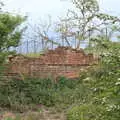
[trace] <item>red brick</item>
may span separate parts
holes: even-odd
[[[30,58],[22,56],[13,56],[12,59],[10,58],[9,68],[8,73],[14,74],[18,74],[21,73],[29,76],[40,77],[49,77],[49,75],[55,76],[56,77],[60,75],[65,76],[69,78],[73,78],[79,76],[80,69],[84,66],[86,67],[86,65],[88,66],[94,63],[95,61],[95,60],[92,54],[85,54],[83,50],[76,50],[71,48],[65,47],[59,47],[54,50],[49,50],[49,51],[38,58]]]

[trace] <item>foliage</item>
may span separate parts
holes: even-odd
[[[115,25],[105,26],[108,28],[105,28],[101,29],[100,34],[94,37],[92,37],[90,38],[91,44],[91,46],[89,46],[86,48],[85,49],[86,52],[95,54],[95,55],[99,56],[103,54],[103,53],[105,54],[110,52],[110,50],[114,50],[113,47],[115,48],[116,47],[117,49],[116,44],[118,47],[118,49],[120,44],[119,41],[119,35],[116,35],[117,36],[113,35],[117,33],[118,34],[120,31],[119,24],[115,24],[117,25],[113,24]],[[115,41],[115,38],[117,38],[117,42],[113,42]],[[112,40],[113,38],[114,37],[114,40]]]
[[[72,0],[72,2],[75,7],[75,9],[71,10],[72,9],[68,10],[68,11],[65,17],[60,19],[60,20],[57,26],[56,31],[61,35],[61,39],[63,39],[66,43],[66,45],[73,47],[74,47],[77,49],[78,49],[83,46],[80,44],[85,42],[86,45],[91,46],[91,38],[96,38],[97,35],[101,36],[102,32],[103,32],[102,30],[109,26],[110,27],[114,25],[118,26],[119,22],[119,18],[115,16],[110,15],[103,13],[101,13],[99,9],[99,5],[97,0]],[[111,33],[110,29],[109,31],[108,29],[108,34]],[[73,40],[75,40],[74,42],[73,44]],[[87,45],[86,43],[87,41]]]
[[[21,28],[19,27],[25,20],[25,18],[19,15],[11,15],[13,14],[6,12],[2,12],[4,11],[0,10],[0,75],[4,73],[5,68],[4,63],[6,62],[7,56],[11,54],[15,54],[15,51],[10,51],[9,49],[12,47],[17,47],[20,42],[20,40],[22,36],[22,34],[25,29],[22,26]],[[2,9],[3,4],[0,0],[0,8]]]
[[[99,36],[101,36],[105,33],[105,28],[109,28],[109,30],[107,32],[109,39],[112,35],[110,34],[116,32],[120,32],[120,29],[114,29],[119,26],[119,23],[120,21],[118,17],[106,14],[101,12],[99,8],[99,2],[96,0],[72,0],[73,8],[74,9],[68,9],[67,13],[66,13],[65,17],[59,17],[60,19],[54,23],[52,21],[51,17],[49,16],[47,21],[43,20],[44,21],[39,21],[39,23],[34,25],[31,24],[29,27],[30,31],[32,34],[32,35],[28,33],[27,36],[30,39],[34,39],[39,40],[44,50],[45,49],[46,50],[50,45],[54,48],[53,44],[54,45],[60,46],[68,46],[74,48],[79,49],[84,46],[80,45],[82,44],[86,44],[84,45],[90,46],[96,42],[91,40],[91,38],[95,38],[94,39]]]
[[[0,16],[0,64],[4,62],[5,57],[9,54],[10,54],[9,49],[10,47],[14,47],[18,46],[19,43],[22,36],[22,34],[24,30],[22,27],[20,30],[19,26],[25,21],[25,18],[19,15],[14,15],[8,12],[4,12],[2,9],[3,4],[4,5],[0,0],[0,9],[1,7]]]
[[[120,120],[120,42],[112,42],[111,40],[112,32],[120,31],[119,27],[115,27],[120,23],[114,24],[120,20],[116,17],[105,14],[99,12],[99,6],[96,0],[72,0],[73,3],[77,9],[77,11],[73,11],[69,10],[66,18],[62,22],[59,27],[57,32],[62,33],[62,38],[66,40],[67,44],[70,46],[69,42],[67,38],[73,36],[78,40],[77,47],[78,49],[80,46],[80,40],[88,40],[89,32],[96,30],[101,33],[90,39],[94,44],[85,50],[89,49],[94,50],[98,49],[100,54],[99,55],[100,60],[98,65],[92,67],[89,71],[81,73],[80,79],[74,80],[70,80],[62,77],[56,82],[50,79],[34,79],[30,78],[22,80],[13,79],[7,81],[6,79],[0,78],[0,107],[18,111],[23,112],[23,110],[27,109],[35,105],[37,110],[41,105],[49,107],[55,107],[63,110],[63,109],[67,111],[67,119],[70,120]],[[25,20],[19,16],[15,16],[8,13],[4,13],[0,10],[0,64],[4,62],[5,57],[9,55],[8,49],[13,46],[17,46],[20,40],[23,30],[21,30],[17,27]],[[40,31],[40,36],[47,40],[46,45],[48,41],[53,41],[47,36],[46,38],[47,33],[43,30],[44,31]],[[110,25],[109,31],[109,35],[104,34],[104,27],[108,27]],[[94,19],[99,19],[98,25],[94,25]],[[76,31],[71,31],[74,29]],[[48,26],[46,29],[50,27]]]
[[[8,51],[10,47],[15,47],[19,44],[21,36],[22,36],[23,29],[19,29],[18,26],[24,21],[24,17],[23,19],[22,17],[18,15],[16,16],[12,15],[9,13],[0,13],[0,57],[1,55],[0,59],[5,59],[4,58],[4,55],[7,56],[5,55],[10,53]],[[4,60],[0,61],[2,62]]]
[[[68,80],[64,78],[60,78],[60,79],[57,84],[53,81],[49,79],[43,79],[45,80],[39,79],[27,79],[23,81],[18,80],[4,81],[1,80],[0,83],[0,106],[2,107],[6,107],[14,110],[18,110],[22,109],[19,107],[26,106],[33,104],[38,106],[39,108],[39,105],[52,106],[60,106],[66,107],[66,106],[75,102],[80,101],[82,102],[85,98],[85,94],[86,95],[88,91],[86,87],[80,84],[80,80],[76,81]]]
[[[83,79],[84,83],[86,83],[86,79],[90,78],[89,79],[89,82],[87,79],[87,83],[86,85],[90,87],[92,92],[92,94],[89,98],[89,102],[86,103],[77,107],[76,106],[71,109],[68,113],[68,120],[89,120],[88,116],[91,115],[93,120],[119,120],[120,116],[119,114],[120,112],[120,69],[119,71],[120,65],[120,48],[119,43],[111,43],[107,44],[108,48],[109,48],[107,52],[103,53],[101,57],[102,57],[99,65],[90,71]],[[82,118],[81,116],[82,114]]]
[[[103,111],[102,106],[100,106],[92,104],[81,104],[83,105],[73,107],[69,112],[68,115],[68,120],[92,120],[90,119],[95,120],[103,120],[104,117],[104,120],[105,120],[104,113],[105,115],[105,111]]]
[[[0,106],[3,108],[9,108],[13,110],[22,111],[29,108],[30,107],[35,105],[37,110],[38,107],[42,105],[49,107],[53,107],[64,110],[67,110],[67,119],[70,120],[119,120],[120,116],[119,114],[120,112],[120,69],[119,71],[120,65],[120,52],[119,54],[120,48],[119,43],[111,42],[109,42],[105,45],[108,47],[108,51],[102,54],[101,53],[101,58],[100,63],[96,66],[94,66],[86,73],[83,72],[78,80],[70,80],[63,77],[60,78],[57,82],[57,83],[52,80],[48,79],[33,79],[17,80],[5,81],[0,80]],[[68,108],[70,109],[65,109]]]

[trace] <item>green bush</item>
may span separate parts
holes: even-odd
[[[73,108],[69,110],[67,116],[67,120],[103,120],[104,110],[101,106],[90,104],[81,104],[83,105],[73,107]]]
[[[85,97],[88,91],[86,87],[79,82],[82,80],[77,80],[75,81],[66,79],[66,78],[61,77],[56,84],[52,79],[34,79],[16,80],[12,80],[6,81],[0,80],[2,84],[0,84],[0,105],[1,107],[5,107],[17,110],[17,109],[21,108],[25,108],[22,106],[29,106],[32,104],[38,105],[53,106],[58,106],[62,104],[64,107],[68,105],[70,105],[78,101],[82,101],[81,102],[85,99]]]
[[[104,52],[101,56],[101,59],[100,64],[91,69],[85,76],[82,76],[83,82],[84,85],[89,87],[91,91],[91,94],[89,95],[90,96],[85,98],[90,99],[85,102],[86,103],[79,105],[81,106],[76,106],[72,108],[68,111],[67,118],[69,120],[119,120],[120,118],[120,47],[119,45],[110,43],[111,45],[109,46],[111,46],[105,54]]]
[[[106,106],[98,104],[81,104],[83,105],[76,106],[70,109],[67,114],[67,120],[119,120],[120,116],[118,112],[119,111],[110,112]]]

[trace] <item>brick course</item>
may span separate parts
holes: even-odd
[[[39,57],[40,58],[31,58],[27,57],[20,55],[22,56],[14,56],[9,58],[9,70],[8,74],[10,75],[14,75],[23,74],[27,76],[35,77],[39,77],[44,78],[51,77],[55,78],[59,76],[64,76],[70,78],[75,78],[79,76],[81,69],[83,69],[89,66],[95,62],[96,61],[93,56],[92,54],[85,54],[83,50],[77,50],[67,47],[59,47],[54,50],[48,50],[48,52],[47,52]]]

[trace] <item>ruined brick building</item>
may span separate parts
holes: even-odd
[[[83,50],[77,50],[67,47],[59,47],[54,50],[48,50],[45,54],[39,55],[41,56],[37,58],[33,58],[22,56],[14,56],[9,58],[9,70],[8,74],[11,75],[22,75],[34,77],[40,77],[42,78],[51,77],[55,78],[59,76],[64,76],[70,78],[75,78],[79,76],[81,70],[89,66],[94,63],[95,60],[92,54],[85,54]]]

